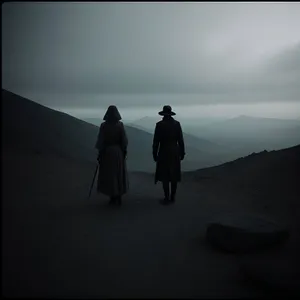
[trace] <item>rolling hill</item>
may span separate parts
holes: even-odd
[[[5,90],[2,90],[2,142],[5,147],[17,149],[21,151],[38,153],[43,154],[54,154],[61,157],[68,157],[79,160],[92,162],[96,162],[97,152],[94,148],[99,127],[61,112],[56,111],[24,98]],[[153,135],[149,133],[130,126],[126,126],[126,131],[129,139],[128,154],[128,170],[135,171],[154,172],[155,165],[152,159],[152,143]],[[187,147],[188,158],[182,164],[183,170],[190,170],[211,165],[212,161],[195,148]]]

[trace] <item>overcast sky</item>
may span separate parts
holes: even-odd
[[[56,3],[5,3],[2,7],[2,87],[22,95],[47,106],[68,111],[95,111],[113,103],[122,107],[157,107],[167,103],[179,107],[183,105],[216,104],[220,105],[233,104],[269,103],[278,102],[287,109],[292,106],[294,115],[300,103],[300,3],[277,2],[221,3],[179,3],[126,3],[122,2],[92,3]],[[265,111],[272,110],[270,105]]]

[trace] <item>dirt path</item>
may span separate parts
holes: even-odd
[[[183,182],[179,187],[176,205],[161,206],[158,202],[162,194],[161,185],[153,185],[153,177],[145,174],[130,174],[130,193],[124,197],[124,205],[120,208],[112,208],[107,205],[107,199],[94,193],[89,201],[86,198],[94,167],[68,163],[36,156],[27,160],[9,155],[4,162],[3,200],[3,235],[2,258],[4,295],[11,296],[99,298],[136,297],[149,298],[153,297],[176,298],[233,298],[262,296],[263,293],[247,286],[241,281],[235,257],[217,252],[210,248],[204,241],[206,224],[217,213],[237,209],[235,205],[228,205],[229,196],[220,198],[220,191],[213,185],[204,183],[196,184]],[[41,176],[41,170],[48,170]],[[18,165],[18,173],[13,172]]]

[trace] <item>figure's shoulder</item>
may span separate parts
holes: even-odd
[[[125,130],[125,126],[123,122],[122,121],[118,121],[118,126],[123,130]]]
[[[162,120],[157,122],[156,121],[155,128],[155,132],[160,132],[162,129],[163,124]]]
[[[180,122],[178,120],[174,119],[171,121],[173,121],[173,125],[176,127],[180,126]]]

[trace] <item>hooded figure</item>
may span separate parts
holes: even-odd
[[[128,141],[124,126],[121,120],[120,114],[116,106],[112,105],[108,107],[108,108],[104,116],[104,122],[100,126],[100,127],[96,144],[96,148],[99,152],[98,156],[99,168],[97,187],[98,193],[102,193],[110,197],[110,204],[117,204],[121,205],[122,203],[121,197],[128,191],[129,186],[126,161]]]
[[[175,114],[170,106],[166,105],[159,113],[164,118],[156,124],[152,147],[153,151],[153,158],[156,163],[155,184],[159,181],[162,181],[165,196],[162,204],[166,204],[170,202],[175,202],[175,198],[177,187],[177,183],[181,181],[181,160],[183,160],[185,155],[185,148],[181,124],[172,117],[177,114]],[[171,196],[169,185],[171,182]]]

